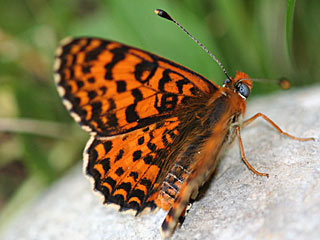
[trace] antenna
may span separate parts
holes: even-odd
[[[157,9],[153,12],[159,16],[173,22],[179,27],[192,39],[206,52],[210,55],[209,56],[213,58],[214,60],[219,66],[227,77],[229,80],[230,78],[227,72],[224,67],[221,63],[207,48],[192,35],[182,26],[175,20],[166,12],[165,11],[160,9]]]

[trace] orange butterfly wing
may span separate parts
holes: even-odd
[[[159,123],[152,124],[145,128],[137,130],[123,136],[110,139],[104,139],[92,137],[88,143],[85,151],[84,160],[84,165],[86,173],[94,179],[94,188],[102,193],[105,203],[110,204],[114,203],[118,206],[119,210],[124,211],[131,210],[138,214],[147,207],[154,209],[156,206],[154,202],[156,198],[161,182],[157,181],[163,170],[164,172],[165,156],[166,152],[170,149],[171,145],[175,140],[178,132],[180,121],[175,117]],[[166,137],[166,141],[162,140]]]
[[[122,210],[133,210],[139,213],[147,207],[153,208],[157,206],[167,209],[173,201],[179,184],[171,175],[176,174],[176,178],[182,180],[187,177],[186,172],[190,162],[180,163],[173,168],[179,159],[178,154],[189,144],[185,140],[190,132],[198,128],[196,113],[200,108],[201,98],[204,102],[219,88],[203,77],[182,66],[150,53],[115,42],[93,38],[80,38],[69,41],[57,49],[57,55],[55,65],[55,75],[58,91],[71,115],[86,130],[90,132],[92,136],[87,144],[84,154],[84,171],[93,179],[94,189],[103,195],[105,203],[114,203]],[[162,186],[165,180],[171,186]],[[157,199],[161,187],[162,195]]]
[[[59,93],[72,116],[83,128],[100,136],[112,136],[129,132],[141,128],[170,117],[175,111],[193,98],[198,98],[204,95],[212,94],[218,87],[203,77],[180,65],[150,53],[115,42],[94,38],[81,38],[71,40],[58,49],[55,65],[56,72],[55,76]]]

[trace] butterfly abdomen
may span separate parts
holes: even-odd
[[[185,181],[191,173],[193,169],[197,159],[205,142],[208,138],[210,136],[209,131],[205,131],[202,135],[197,136],[193,139],[191,143],[187,144],[185,150],[177,157],[178,161],[174,164],[164,180],[161,187],[158,197],[156,201],[157,206],[162,208],[168,211],[171,206],[179,193],[180,189]]]

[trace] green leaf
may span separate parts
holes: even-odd
[[[287,52],[290,59],[292,59],[292,45],[293,27],[293,20],[295,4],[296,0],[288,0],[288,2],[286,14],[286,42]]]

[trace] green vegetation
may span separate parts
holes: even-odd
[[[0,6],[0,225],[7,221],[8,217],[38,192],[59,177],[72,166],[81,160],[82,151],[88,137],[74,122],[69,116],[56,92],[51,70],[54,57],[54,51],[60,40],[67,36],[95,36],[115,40],[153,52],[182,64],[205,76],[219,85],[224,81],[225,76],[214,61],[180,30],[173,24],[156,16],[152,11],[158,7],[167,11],[215,54],[232,77],[236,70],[243,71],[255,78],[278,79],[284,76],[290,79],[294,86],[309,85],[319,81],[320,69],[319,41],[320,37],[319,1],[315,0],[303,1],[251,0],[197,0],[162,1],[154,0],[113,0],[95,1],[83,0],[19,1],[1,0]],[[280,88],[272,84],[263,84],[255,83],[254,94],[267,93]]]

